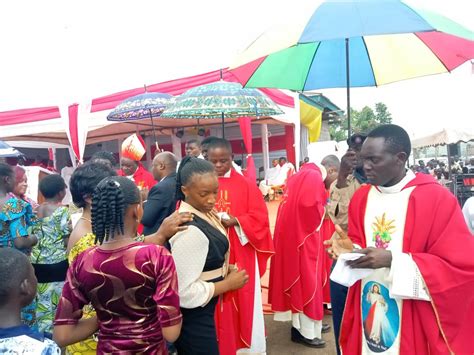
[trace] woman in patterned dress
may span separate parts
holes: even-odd
[[[78,167],[71,177],[70,184],[70,189],[74,204],[83,210],[82,215],[72,231],[68,243],[68,259],[70,266],[80,254],[96,245],[95,236],[92,232],[91,214],[92,202],[92,195],[95,189],[100,182],[107,177],[116,176],[116,173],[110,165],[99,162],[92,161]],[[163,223],[157,233],[146,237],[141,236],[137,236],[136,240],[159,245],[163,245],[168,239],[178,231],[186,229],[186,227],[180,227],[181,224],[192,220],[191,214],[181,214],[175,213],[163,221]],[[90,337],[67,347],[67,353],[77,355],[91,355],[96,354],[97,345],[97,341],[96,337]],[[83,306],[83,317],[87,319],[95,316],[95,312],[91,304]]]
[[[14,169],[9,165],[4,163],[0,163],[0,248],[11,247],[19,250],[30,256],[31,248],[37,243],[37,239],[34,235],[30,235],[28,229],[34,222],[34,216],[31,205],[22,199],[17,198],[13,193],[16,186],[16,178]],[[35,307],[34,302],[22,309],[22,322],[31,327],[35,328],[34,319]]]
[[[61,347],[86,338],[99,329],[97,353],[126,353],[163,354],[167,353],[165,340],[173,341],[178,337],[181,327],[181,317],[177,287],[177,278],[172,257],[164,247],[135,241],[137,230],[142,213],[142,208],[139,190],[132,181],[124,177],[109,177],[99,183],[94,193],[92,201],[92,228],[97,241],[100,245],[80,254],[70,266],[55,320],[54,338]],[[80,319],[82,307],[90,301],[98,315],[88,320]]]
[[[40,205],[37,212],[38,222],[32,229],[32,233],[37,236],[39,242],[32,250],[31,260],[38,280],[38,292],[36,298],[36,320],[39,330],[52,333],[53,323],[55,313],[66,275],[68,264],[66,257],[66,247],[68,238],[71,231],[71,225],[69,208],[61,203],[66,194],[66,185],[63,179],[60,175],[54,174],[47,176],[40,181],[39,189],[45,198],[45,202]]]

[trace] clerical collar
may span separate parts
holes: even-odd
[[[376,187],[380,192],[385,193],[391,194],[392,193],[397,193],[401,191],[406,185],[416,177],[412,170],[408,169],[404,178],[398,183],[392,186],[388,187],[380,186],[376,186]]]
[[[233,169],[229,169],[229,171],[225,173],[222,177],[225,178],[230,178],[231,174],[231,170]]]

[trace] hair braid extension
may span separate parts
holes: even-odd
[[[113,238],[117,233],[124,234],[124,218],[126,210],[129,205],[140,203],[140,193],[134,183],[128,179],[123,177],[108,177],[101,181],[95,189],[92,201],[92,224],[93,232],[96,237],[96,242],[102,243]]]

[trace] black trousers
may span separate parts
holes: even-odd
[[[339,340],[340,330],[347,294],[348,288],[332,281],[330,281],[330,290],[332,311],[333,325],[337,354],[339,355],[341,354],[339,344]],[[334,268],[335,263],[334,261],[333,268]]]

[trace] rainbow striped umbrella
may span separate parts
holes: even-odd
[[[231,67],[231,71],[245,87],[264,87],[306,91],[327,88],[347,87],[347,111],[350,131],[350,87],[377,86],[416,77],[449,72],[474,57],[474,33],[446,17],[429,11],[416,9],[400,1],[394,0],[329,0],[321,4],[312,15],[308,22],[291,28],[276,28],[261,35],[242,53],[236,59]]]

